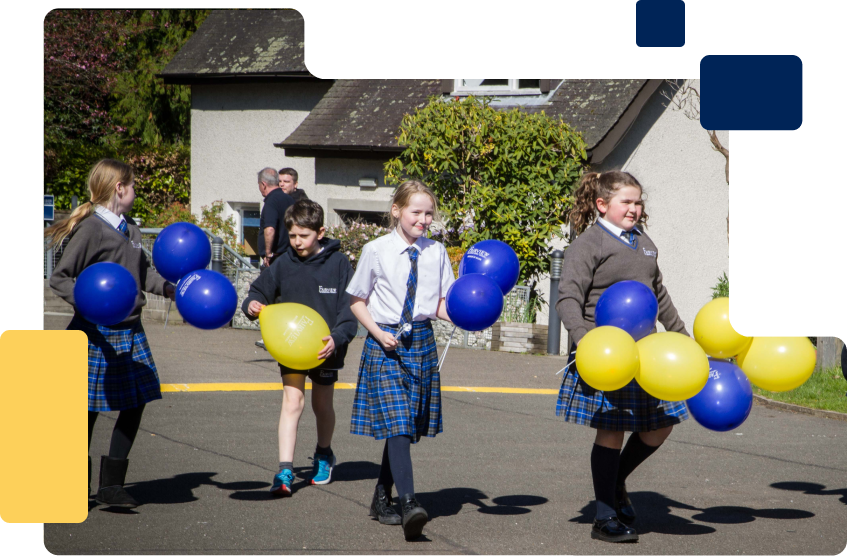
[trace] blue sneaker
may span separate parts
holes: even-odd
[[[284,497],[291,496],[291,485],[294,479],[292,471],[288,469],[285,469],[274,476],[273,484],[270,490],[273,495]]]
[[[315,453],[313,459],[313,475],[311,480],[311,484],[318,485],[328,484],[331,480],[331,474],[336,462],[336,455],[328,456]]]

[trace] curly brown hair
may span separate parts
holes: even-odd
[[[621,188],[627,186],[634,186],[643,192],[643,188],[636,178],[627,172],[617,171],[610,171],[606,172],[590,172],[583,175],[575,194],[575,205],[568,215],[568,219],[577,234],[581,233],[596,217],[596,202],[598,198],[608,203]],[[649,217],[644,206],[640,220],[636,223],[645,227]]]

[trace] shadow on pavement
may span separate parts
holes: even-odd
[[[782,482],[774,483],[770,485],[773,488],[792,491],[796,491],[811,495],[831,495],[840,496],[840,501],[847,506],[847,488],[832,490],[826,490],[825,486],[817,483],[801,482],[789,481],[791,482]]]
[[[694,521],[717,524],[740,524],[752,522],[757,518],[784,519],[806,519],[816,515],[807,511],[791,509],[763,509],[759,510],[738,506],[718,506],[707,508],[700,508],[683,503],[654,492],[630,492],[629,495],[638,514],[638,518],[634,525],[639,534],[652,533],[679,535],[699,535],[712,533],[717,530],[712,527],[695,523]],[[581,515],[568,520],[575,523],[592,524],[595,513],[595,503],[591,501],[579,511]],[[671,514],[671,508],[700,511],[689,519]]]
[[[487,495],[478,489],[470,488],[449,488],[434,492],[416,494],[416,499],[426,510],[431,520],[441,517],[457,515],[463,508],[464,504],[471,504],[477,507],[479,512],[494,515],[516,515],[529,513],[532,511],[524,506],[544,505],[549,500],[540,496],[520,495],[504,496],[491,499],[492,506],[484,501],[489,499]]]
[[[332,482],[345,482],[371,480],[375,480],[379,478],[380,465],[369,461],[351,461],[337,464],[333,469],[332,474]],[[308,473],[311,473],[311,468],[308,468]]]

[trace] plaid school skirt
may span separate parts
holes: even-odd
[[[441,411],[440,378],[435,340],[430,320],[414,322],[412,331],[401,337],[395,350],[385,351],[372,335],[368,335],[362,353],[351,421],[351,433],[381,439],[402,435],[411,436],[414,444],[423,436],[434,437],[443,430]],[[396,333],[399,327],[379,324],[382,330]]]
[[[67,329],[84,331],[88,338],[88,411],[117,411],[134,408],[155,400],[162,398],[157,370],[140,320],[130,327],[104,326],[94,324],[75,314]]]
[[[688,413],[684,403],[660,400],[645,392],[634,379],[621,389],[607,392],[594,389],[580,378],[572,353],[567,361],[571,364],[566,371],[557,401],[556,416],[564,416],[565,421],[589,426],[593,428],[612,431],[623,431],[646,432],[677,424],[688,418]]]

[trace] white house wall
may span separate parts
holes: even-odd
[[[696,120],[689,120],[684,113],[664,107],[669,102],[659,94],[666,86],[654,94],[619,145],[602,163],[591,168],[596,171],[620,169],[631,173],[643,185],[649,217],[647,232],[659,248],[659,264],[663,274],[664,282],[687,329],[691,334],[694,319],[700,308],[711,299],[711,289],[728,268],[728,187],[725,177],[725,158],[713,149],[707,133]],[[548,276],[540,284],[541,291],[547,300],[550,284]],[[722,131],[717,134],[724,147],[729,148],[728,132]],[[547,324],[548,318],[546,311],[538,317],[538,322]],[[566,333],[562,334],[562,352],[566,349]],[[556,247],[560,249],[564,243],[558,242]]]
[[[372,211],[386,211],[395,187],[385,187],[383,162],[378,160],[339,158],[322,158],[315,159],[316,182],[314,188],[307,190],[309,197],[320,204],[325,209],[327,226],[337,225],[341,223],[337,210]],[[375,188],[358,186],[360,178],[375,178],[379,186]]]
[[[191,170],[192,180],[191,211],[199,215],[202,207],[220,199],[227,203],[225,215],[235,214],[232,206],[261,203],[262,199],[257,186],[257,173],[265,167],[281,168],[289,165],[298,171],[300,184],[310,195],[315,181],[314,159],[286,157],[283,150],[274,146],[294,131],[330,88],[330,82],[297,82],[270,84],[192,85],[192,149]]]

